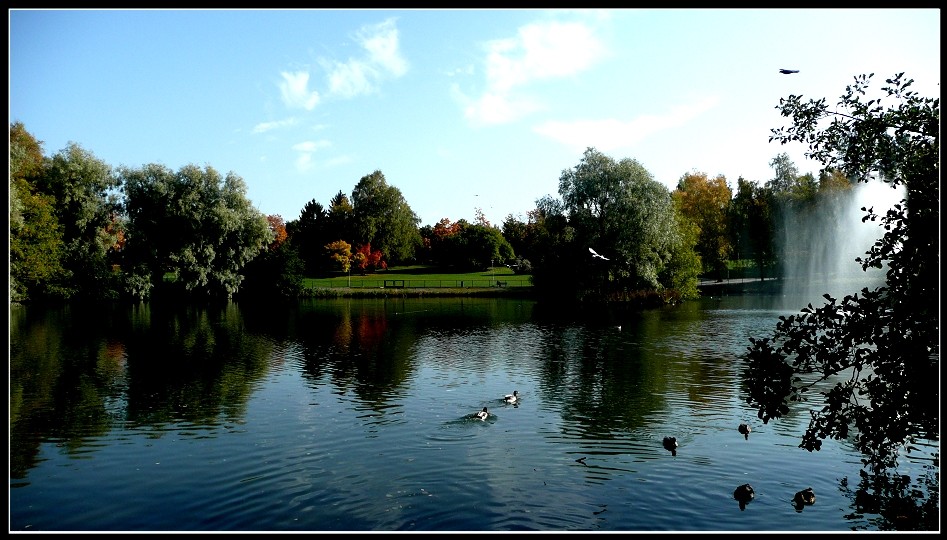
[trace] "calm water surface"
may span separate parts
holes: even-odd
[[[809,413],[802,403],[784,420],[764,425],[746,405],[739,387],[740,361],[750,336],[767,335],[783,311],[756,297],[724,297],[633,315],[568,316],[526,300],[463,298],[305,301],[288,305],[169,308],[151,304],[92,309],[11,307],[10,410],[10,531],[814,531],[873,530],[869,517],[856,513],[842,483],[858,481],[859,457],[845,442],[827,441],[820,452],[810,453],[797,447]],[[794,492],[812,486],[818,502],[797,512],[791,501]],[[757,497],[742,510],[731,494],[744,482],[753,485]],[[680,446],[675,456],[662,447],[663,436],[676,436]],[[466,418],[485,406],[491,414],[486,422]],[[522,399],[513,406],[501,400],[515,389]],[[736,430],[741,421],[754,429],[747,440]]]

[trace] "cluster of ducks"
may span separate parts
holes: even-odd
[[[738,486],[734,491],[733,496],[738,502],[741,510],[745,509],[747,503],[755,498],[755,491],[749,483]],[[815,492],[809,487],[796,493],[793,499],[793,503],[797,511],[801,511],[803,507],[814,504],[815,500]],[[670,452],[675,457],[679,446],[676,437],[665,436],[663,440],[663,447]],[[490,415],[487,407],[483,407],[483,409],[468,416],[481,421],[486,421]],[[512,394],[505,395],[502,399],[506,404],[514,404],[519,401],[518,391],[514,390]],[[747,441],[752,430],[748,424],[742,422],[737,428]],[[584,464],[585,457],[575,460]]]
[[[814,504],[815,500],[815,494],[812,488],[809,487],[794,494],[793,503],[797,512],[800,512],[806,506]],[[739,503],[741,511],[745,509],[747,503],[754,499],[755,495],[755,491],[749,483],[738,486],[734,491],[733,496]],[[676,437],[666,436],[663,440],[663,445],[665,449],[671,452],[672,456],[676,456],[678,445]],[[745,440],[747,441],[752,428],[746,423],[741,423],[738,427],[738,432],[744,435]]]
[[[468,416],[481,421],[486,421],[489,417],[488,407],[483,407],[483,409]],[[505,403],[510,404],[516,404],[519,398],[517,389],[511,394],[504,395],[502,399]]]

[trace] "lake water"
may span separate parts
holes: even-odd
[[[766,297],[710,298],[638,314],[562,314],[528,300],[471,298],[312,300],[284,305],[169,308],[153,304],[91,308],[11,308],[10,395],[10,531],[827,531],[876,530],[869,515],[856,513],[843,483],[858,481],[859,457],[847,443],[829,440],[814,454],[797,447],[809,417],[806,404],[796,404],[787,418],[763,425],[740,393],[741,355],[752,336],[768,335],[780,315],[794,313],[769,307]],[[818,501],[798,512],[791,502],[794,492],[812,486]],[[732,494],[744,482],[753,485],[757,497],[742,509]],[[665,435],[678,438],[676,456],[661,446]],[[486,422],[465,418],[485,406],[490,414]],[[521,399],[513,406],[500,399],[516,389]],[[747,439],[736,430],[743,421],[753,428]]]

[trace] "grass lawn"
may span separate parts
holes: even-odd
[[[530,275],[516,274],[508,267],[494,267],[483,271],[464,273],[445,273],[439,270],[423,266],[404,266],[391,268],[371,274],[363,275],[354,272],[350,275],[342,274],[325,278],[305,278],[302,285],[306,288],[463,288],[531,287]]]

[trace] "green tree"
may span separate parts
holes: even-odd
[[[265,216],[254,208],[246,196],[246,185],[242,178],[231,172],[224,178],[212,167],[183,166],[177,173],[161,165],[151,164],[138,169],[120,168],[125,190],[128,225],[127,243],[124,250],[128,290],[136,297],[148,298],[153,287],[163,285],[166,272],[173,276],[173,283],[190,293],[205,297],[231,298],[239,289],[243,278],[241,270],[275,238]]]
[[[327,211],[329,223],[329,236],[336,238],[345,238],[352,239],[355,235],[355,210],[349,197],[340,190],[330,201],[328,210]]]
[[[697,286],[699,277],[702,271],[702,261],[696,249],[699,239],[700,229],[683,213],[675,201],[674,212],[676,227],[679,232],[678,241],[672,249],[670,258],[659,277],[663,283],[683,300],[699,298],[700,294]]]
[[[697,228],[698,238],[696,249],[702,262],[704,272],[715,274],[718,280],[722,280],[727,270],[727,263],[733,250],[730,242],[729,219],[732,193],[723,175],[711,179],[704,173],[691,172],[684,175],[679,181],[677,188],[672,194],[678,206],[679,211]]]
[[[263,251],[245,265],[242,272],[244,279],[239,292],[239,297],[258,298],[271,298],[276,297],[297,298],[303,289],[303,280],[304,264],[288,240],[288,234],[282,217],[278,215],[267,215],[266,218],[273,233],[273,239]]]
[[[382,172],[377,170],[361,178],[352,192],[352,203],[354,210],[355,236],[354,244],[370,244],[383,253],[386,259],[395,264],[401,264],[414,258],[416,249],[420,247],[422,242],[418,228],[419,219],[409,206],[398,188],[388,185]]]
[[[898,457],[919,439],[939,440],[939,98],[923,98],[909,88],[913,82],[901,73],[887,80],[878,97],[868,98],[872,75],[858,75],[833,109],[823,99],[805,101],[797,94],[781,99],[778,108],[793,124],[773,131],[772,140],[806,143],[809,157],[860,182],[874,178],[905,188],[904,200],[881,217],[867,207],[864,220],[879,221],[885,232],[860,261],[864,268],[886,268],[886,284],[872,289],[865,288],[839,300],[825,294],[826,303],[818,307],[807,306],[798,314],[781,319],[771,337],[752,340],[744,357],[747,363],[743,381],[748,403],[756,407],[764,423],[788,413],[788,401],[822,400],[801,440],[800,447],[817,451],[825,438],[850,439],[863,456],[863,463],[878,475],[897,467]],[[818,398],[810,398],[809,388],[828,380],[831,387]]]
[[[37,187],[39,191],[54,198],[56,217],[62,228],[64,245],[63,264],[70,276],[70,296],[77,295],[88,297],[113,297],[118,294],[119,284],[111,269],[111,264],[116,261],[122,226],[118,218],[121,206],[118,178],[114,175],[109,165],[74,143],[70,143],[67,147],[45,161],[43,174],[38,178]]]
[[[298,219],[289,222],[286,226],[290,244],[304,264],[306,273],[318,274],[327,269],[324,265],[324,247],[331,237],[335,237],[338,232],[333,232],[330,223],[329,212],[319,203],[314,198],[304,206]]]
[[[583,291],[579,286],[585,267],[585,256],[575,257],[575,231],[569,224],[562,201],[547,194],[536,201],[536,208],[530,212],[529,223],[535,239],[535,249],[531,252],[532,282],[540,294],[562,301],[575,301],[582,299]]]
[[[484,268],[497,264],[503,264],[513,259],[515,255],[512,248],[503,236],[502,232],[498,228],[481,223],[471,224],[462,219],[458,224],[458,231],[449,237],[449,241],[452,245],[450,251],[453,257],[452,263],[456,266],[462,268]]]
[[[25,128],[21,122],[13,122],[10,127],[10,139],[9,188],[10,196],[9,219],[9,274],[10,300],[16,303],[42,297],[60,298],[69,294],[61,288],[69,281],[69,275],[62,262],[64,251],[63,232],[55,213],[55,197],[38,191],[37,183],[44,170],[44,159],[41,142],[36,140]]]
[[[799,170],[786,152],[778,154],[770,163],[770,167],[774,169],[774,177],[766,184],[778,193],[789,193],[793,191],[799,179]]]
[[[627,158],[617,161],[589,147],[577,167],[563,171],[560,177],[559,191],[570,225],[575,231],[575,242],[569,255],[585,261],[585,274],[592,277],[593,283],[586,283],[601,292],[619,290],[660,290],[664,288],[659,277],[679,241],[671,195],[638,161]],[[587,250],[591,247],[606,257],[607,261],[592,258]]]
[[[754,260],[762,281],[768,276],[768,270],[777,263],[776,244],[776,229],[775,212],[776,200],[771,187],[748,181],[740,177],[737,183],[737,190],[730,204],[730,232],[737,259],[748,258]]]

